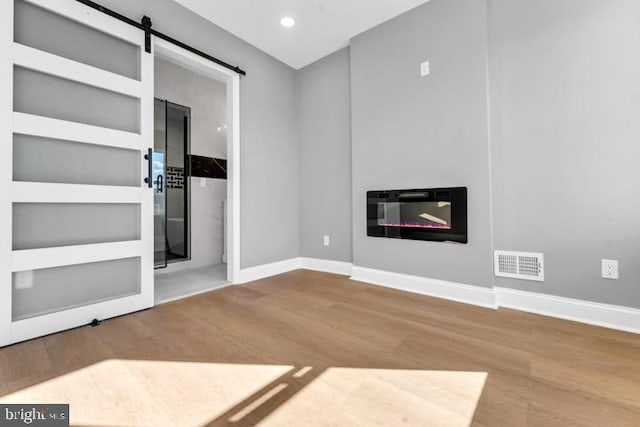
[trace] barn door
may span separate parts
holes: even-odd
[[[0,297],[0,345],[16,342],[150,307],[153,303],[153,189],[145,182],[152,165],[148,150],[153,146],[153,56],[144,50],[144,32],[72,0],[7,0],[0,7],[2,26],[13,30],[3,31],[1,45],[9,53],[1,58],[0,79],[10,102],[4,104],[8,131],[2,126],[0,201],[0,226],[8,235],[2,242],[6,262],[1,266]]]

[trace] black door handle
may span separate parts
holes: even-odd
[[[158,175],[157,180],[157,189],[158,193],[163,193],[163,182],[164,180],[163,175]]]
[[[153,166],[153,150],[152,148],[148,148],[148,153],[144,155],[144,157],[148,162],[148,173],[146,178],[144,178],[144,182],[147,183],[149,188],[152,188],[153,184],[152,180]]]

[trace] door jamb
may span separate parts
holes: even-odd
[[[238,283],[240,276],[240,252],[239,248],[240,238],[240,109],[239,105],[240,97],[240,75],[232,71],[161,39],[153,37],[154,55],[162,59],[168,60],[176,64],[209,77],[226,84],[228,126],[227,124],[227,239],[227,280],[232,284]]]

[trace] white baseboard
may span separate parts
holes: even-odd
[[[640,310],[632,308],[586,301],[518,290],[507,288],[495,287],[494,291],[498,306],[553,317],[635,333],[640,333]]]
[[[352,263],[330,260],[325,260],[312,258],[300,257],[300,268],[317,271],[330,273],[350,276],[352,273]]]
[[[244,283],[299,269],[306,269],[350,276],[354,280],[420,294],[494,309],[502,307],[619,330],[640,334],[640,309],[592,302],[500,287],[488,288],[373,269],[355,266],[351,263],[300,257],[240,270],[239,283]]]
[[[240,270],[239,277],[235,284],[241,284],[280,274],[299,269],[304,269],[350,276],[352,264],[347,262],[300,257],[298,257],[263,265],[248,268]]]
[[[241,284],[280,274],[295,270],[300,268],[300,262],[298,257],[272,263],[243,269],[239,271],[239,277],[235,280],[235,284]]]
[[[496,308],[494,294],[492,289],[421,277],[390,272],[355,266],[353,266],[351,279],[415,293],[491,308]]]

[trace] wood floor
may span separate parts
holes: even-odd
[[[0,349],[0,402],[71,403],[71,425],[206,425],[215,426],[282,425],[299,426],[406,425],[429,426],[640,426],[640,336],[506,309],[489,310],[355,282],[340,276],[301,270],[243,285],[230,287],[104,322],[99,327],[84,327]]]

